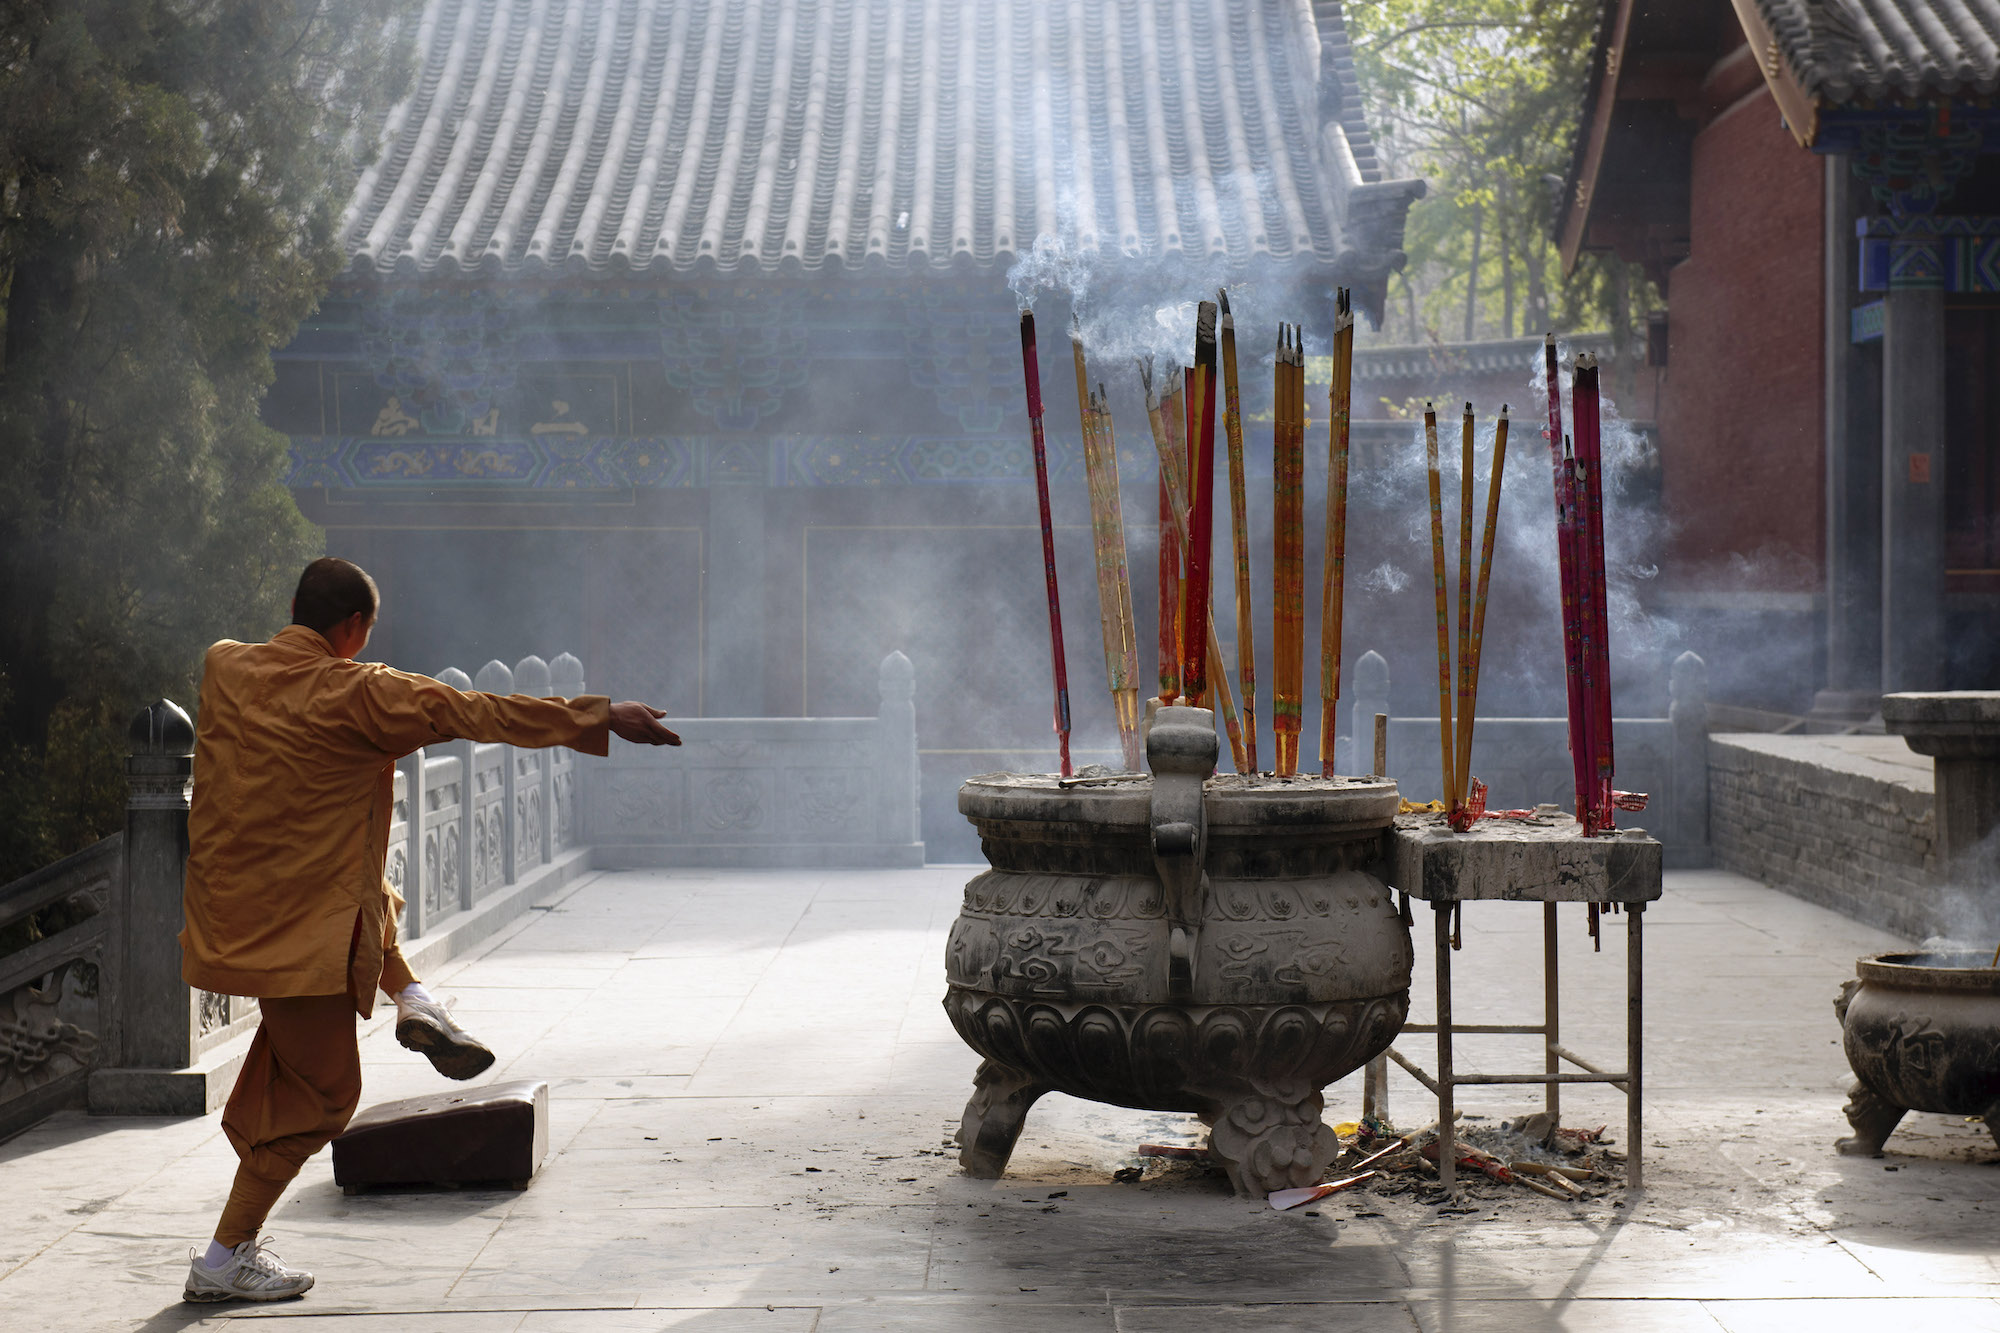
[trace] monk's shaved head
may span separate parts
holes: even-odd
[[[310,563],[302,573],[293,601],[293,623],[313,629],[323,635],[356,613],[364,615],[364,623],[372,623],[379,609],[379,593],[374,580],[356,564],[336,557],[324,557]]]

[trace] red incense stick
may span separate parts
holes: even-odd
[[[1073,776],[1069,744],[1071,720],[1055,557],[1035,331],[1032,311],[1021,312],[1020,327],[1027,405],[1030,421],[1050,625],[1055,694],[1054,727],[1059,739],[1060,773],[1065,778]]]
[[[1575,474],[1578,496],[1581,581],[1578,595],[1582,618],[1588,746],[1586,776],[1589,782],[1591,818],[1586,821],[1587,835],[1614,827],[1612,718],[1608,632],[1608,602],[1604,547],[1599,372],[1594,355],[1579,355],[1574,376]]]
[[[1217,304],[1205,301],[1198,306],[1196,345],[1198,384],[1193,448],[1194,467],[1190,482],[1190,503],[1182,662],[1184,690],[1192,700],[1202,701],[1208,690],[1207,636],[1209,621],[1210,575],[1213,518],[1215,405],[1217,381]]]

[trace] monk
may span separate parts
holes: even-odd
[[[306,1161],[342,1132],[358,1105],[361,1087],[355,1016],[369,1017],[378,987],[397,1005],[396,1037],[451,1078],[469,1079],[493,1064],[493,1053],[457,1025],[411,971],[397,944],[400,898],[384,878],[395,760],[422,747],[456,738],[540,748],[556,744],[603,757],[611,734],[637,744],[679,745],[658,708],[596,696],[554,699],[461,692],[431,678],[354,660],[367,644],[380,605],[376,584],[359,566],[330,556],[306,567],[292,602],[293,623],[265,644],[220,641],[207,651],[201,685],[184,896],[183,977],[205,991],[258,998],[262,1018],[223,1114],[222,1127],[241,1161],[207,1253],[191,1254],[186,1301],[275,1300],[301,1295],[314,1284],[312,1274],[280,1264],[258,1237],[267,1215]]]

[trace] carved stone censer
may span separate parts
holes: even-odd
[[[1323,1117],[1322,1089],[1386,1050],[1406,1019],[1412,959],[1411,938],[1374,869],[1400,800],[1392,781],[1349,778],[1212,778],[1218,747],[1210,711],[1169,706],[1158,711],[1147,741],[1152,774],[1061,782],[1053,776],[1001,774],[972,778],[960,790],[960,809],[979,830],[991,869],[970,880],[947,950],[947,1013],[961,1037],[984,1057],[960,1128],[961,1164],[976,1177],[1002,1175],[1033,1102],[1049,1091],[1133,1108],[1194,1113],[1211,1127],[1210,1151],[1242,1195],[1316,1183],[1339,1148]]]
[[[1836,1144],[1842,1153],[1876,1154],[1908,1110],[1982,1117],[2000,1143],[2000,970],[1992,966],[1990,953],[1882,954],[1857,961],[1857,979],[1846,983],[1835,1006],[1842,1023],[1844,1050],[1857,1079],[1844,1112],[1855,1132]]]

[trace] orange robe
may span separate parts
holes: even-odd
[[[350,994],[361,1017],[370,1015],[384,964],[385,929],[402,902],[384,879],[396,759],[424,746],[456,738],[540,748],[558,744],[601,757],[608,750],[609,702],[602,695],[563,700],[462,692],[427,677],[336,657],[318,632],[293,624],[262,645],[220,641],[207,652],[201,684],[184,898],[183,977],[189,984],[211,992],[263,998]]]

